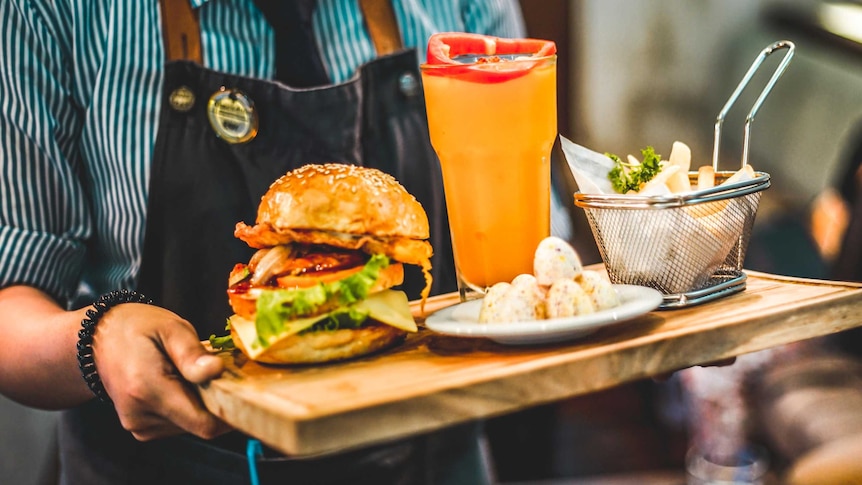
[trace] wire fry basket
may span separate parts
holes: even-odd
[[[770,174],[754,171],[754,176],[746,180],[722,184],[735,172],[718,170],[721,127],[727,113],[767,56],[781,48],[788,51],[746,117],[741,165],[744,169],[748,162],[751,123],[764,100],[786,68],[796,48],[791,41],[779,41],[763,49],[716,118],[713,163],[716,185],[711,188],[688,193],[663,196],[619,195],[575,193],[575,204],[584,209],[610,279],[613,283],[640,285],[655,288],[665,296],[660,308],[679,308],[706,302],[741,291],[745,288],[746,277],[742,267],[762,192],[770,186]],[[689,180],[696,186],[698,172],[689,172]]]

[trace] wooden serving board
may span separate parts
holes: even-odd
[[[503,346],[489,340],[443,336],[422,328],[400,346],[383,353],[343,363],[309,367],[283,367],[258,365],[238,353],[222,353],[229,367],[223,376],[200,389],[205,406],[232,426],[289,455],[303,456],[353,448],[435,430],[452,424],[504,414],[536,405],[596,391],[637,379],[862,326],[862,285],[788,278],[749,271],[746,291],[702,305],[678,310],[656,311],[630,321],[609,326],[576,341],[536,347]],[[458,302],[457,294],[431,298],[425,310],[429,312]]]

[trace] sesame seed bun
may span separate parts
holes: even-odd
[[[301,229],[376,236],[394,236],[415,239],[429,239],[429,225],[426,213],[419,202],[392,176],[375,169],[350,165],[329,163],[320,165],[307,165],[287,173],[272,184],[262,199],[258,212],[257,223],[270,225],[274,230],[289,229]]]

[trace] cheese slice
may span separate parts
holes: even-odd
[[[402,291],[386,290],[373,294],[352,306],[359,311],[368,312],[368,318],[408,332],[414,332],[418,330],[412,315],[406,294]],[[237,315],[232,315],[229,320],[234,333],[241,341],[242,346],[253,360],[266,350],[258,340],[255,322]],[[318,322],[328,317],[330,313],[297,319],[285,323],[284,331],[270,339],[270,343],[299,333],[309,328]]]
[[[374,293],[364,300],[357,303],[354,307],[360,310],[369,312],[369,318],[408,332],[417,332],[417,326],[413,317],[406,294],[402,291],[390,290]]]

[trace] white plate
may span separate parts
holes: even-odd
[[[482,303],[481,299],[461,303],[440,310],[428,316],[425,321],[425,326],[435,332],[452,336],[488,338],[502,344],[519,345],[539,344],[565,341],[584,336],[606,326],[628,320],[647,313],[657,308],[662,301],[662,294],[653,288],[631,285],[613,285],[622,301],[619,306],[591,314],[572,317],[518,322],[494,323],[478,323],[478,316]]]

